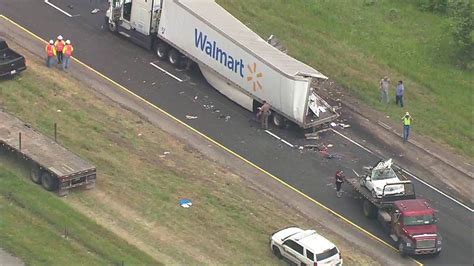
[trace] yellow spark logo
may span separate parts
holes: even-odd
[[[252,81],[253,85],[253,91],[255,91],[257,90],[257,86],[260,90],[262,90],[262,86],[261,85],[257,79],[263,77],[263,74],[260,72],[257,73],[256,68],[256,63],[253,63],[253,67],[252,67],[249,65],[247,65],[247,68],[249,72],[249,74],[247,77],[247,81]]]

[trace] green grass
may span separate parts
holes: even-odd
[[[26,264],[45,265],[100,265],[121,264],[122,262],[126,265],[155,265],[159,264],[146,254],[132,246],[73,209],[53,194],[47,192],[22,177],[26,174],[16,169],[22,166],[6,159],[5,155],[0,156],[0,239],[1,247],[8,250],[24,260]]]
[[[296,211],[253,188],[246,181],[206,158],[197,151],[145,121],[138,116],[56,70],[40,66],[28,52],[22,51],[29,59],[29,69],[13,80],[4,82],[0,88],[0,104],[47,135],[52,136],[54,121],[59,125],[58,141],[96,165],[98,170],[96,189],[86,191],[74,190],[64,201],[70,205],[164,264],[274,265],[280,263],[269,250],[268,241],[270,234],[280,228],[295,224],[320,230],[341,248],[347,262],[353,264],[377,264],[374,260],[365,255],[332,232],[327,231],[318,224],[308,220]],[[177,205],[180,198],[190,198],[193,203],[193,208],[185,209]],[[166,151],[171,153],[163,157],[159,157]],[[35,191],[42,191],[37,186]],[[51,194],[42,192],[52,198]]]
[[[289,47],[289,54],[314,67],[348,89],[352,96],[358,97],[370,106],[389,115],[397,122],[405,111],[409,111],[415,119],[414,130],[448,145],[470,157],[474,157],[473,141],[474,133],[472,129],[473,114],[472,110],[474,77],[473,73],[456,68],[447,17],[419,11],[413,1],[401,0],[252,0],[217,0],[221,5],[264,38],[273,33]],[[400,79],[404,81],[406,92],[405,99],[406,105],[403,110],[391,103],[388,107],[378,102],[378,82],[384,75],[390,75],[392,82],[391,100],[394,101],[394,84]]]

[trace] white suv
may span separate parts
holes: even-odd
[[[277,257],[281,258],[285,258],[298,265],[309,265],[313,266],[320,265],[342,265],[343,261],[340,252],[334,244],[319,234],[314,230],[305,230],[295,227],[290,227],[272,234],[270,241],[270,248]]]

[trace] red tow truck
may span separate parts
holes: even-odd
[[[345,177],[346,180],[362,198],[362,209],[365,216],[372,219],[376,218],[381,225],[397,245],[399,251],[403,256],[407,255],[430,254],[436,255],[440,253],[442,249],[442,238],[437,227],[437,220],[434,209],[430,206],[426,200],[416,198],[414,187],[409,180],[388,184],[384,186],[383,191],[384,193],[391,186],[404,186],[404,191],[403,195],[388,195],[382,194],[382,198],[373,197],[372,193],[363,185],[362,177]]]

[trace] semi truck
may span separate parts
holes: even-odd
[[[167,61],[176,67],[187,62],[195,62],[209,84],[231,100],[252,112],[256,112],[264,100],[271,105],[272,115],[271,121],[278,127],[285,125],[289,120],[305,130],[329,123],[338,117],[336,110],[317,94],[312,85],[319,81],[328,79],[325,75],[279,50],[263,39],[234,17],[213,0],[109,0],[109,6],[105,18],[110,30],[126,37],[137,44],[155,51],[158,58]]]
[[[438,255],[442,249],[442,237],[438,230],[437,223],[436,212],[425,199],[417,199],[415,192],[414,185],[408,180],[387,184],[383,188],[382,197],[375,197],[363,184],[362,177],[345,176],[346,183],[350,184],[362,200],[362,210],[364,215],[371,219],[377,219],[378,222],[387,233],[397,246],[398,250],[403,256],[408,255],[431,254]],[[403,194],[391,194],[385,192],[401,186],[405,189]]]

